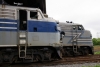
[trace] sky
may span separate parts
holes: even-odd
[[[60,21],[60,22],[73,21],[71,22],[82,24],[86,30],[89,30],[92,34],[92,38],[96,38],[100,37],[100,0],[46,0],[46,9],[48,16],[54,18],[54,19]]]

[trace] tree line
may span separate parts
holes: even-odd
[[[94,45],[100,45],[100,38],[93,38],[92,40]]]

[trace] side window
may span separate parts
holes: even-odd
[[[80,24],[78,27],[78,30],[83,30],[83,28]]]
[[[30,11],[30,18],[33,19],[38,19],[38,12],[36,12]]]
[[[40,12],[38,11],[30,11],[30,18],[33,19],[42,19],[43,18]]]
[[[73,30],[76,30],[76,26],[73,26]]]

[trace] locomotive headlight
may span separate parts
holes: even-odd
[[[20,40],[20,44],[26,44],[26,40]]]

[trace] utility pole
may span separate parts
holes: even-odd
[[[97,32],[97,38],[100,38],[100,32]]]

